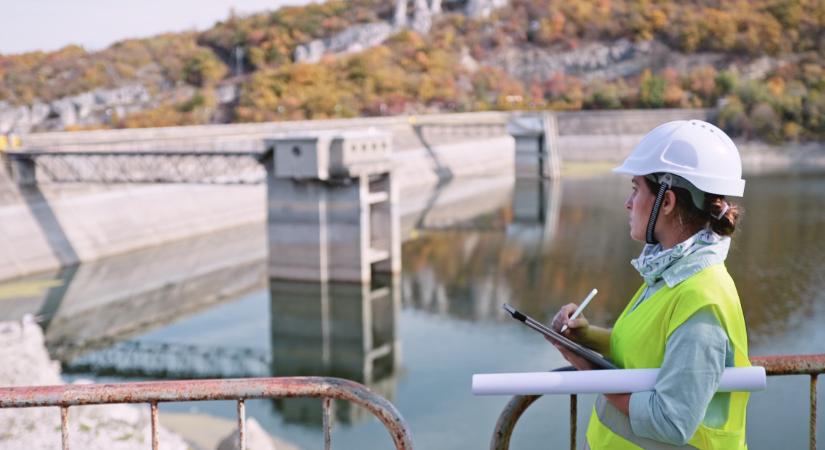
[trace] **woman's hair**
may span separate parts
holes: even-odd
[[[680,187],[672,187],[676,200],[676,211],[683,224],[693,232],[708,227],[716,233],[722,236],[731,236],[735,230],[736,225],[743,212],[741,207],[727,200],[725,196],[716,194],[704,193],[704,204],[702,210],[696,207],[688,190]],[[654,195],[659,190],[659,185],[645,177],[646,185]],[[726,204],[728,208],[721,217],[717,218],[724,208]]]

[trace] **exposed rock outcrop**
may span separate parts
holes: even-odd
[[[62,130],[75,125],[91,125],[105,123],[114,115],[123,116],[127,113],[143,109],[152,104],[152,97],[144,86],[137,84],[132,84],[113,89],[99,89],[72,96],[59,99],[47,104],[38,102],[28,106],[12,106],[5,102],[0,102],[0,133],[14,132],[27,132],[35,130]]]
[[[536,46],[507,48],[480,62],[484,65],[500,67],[513,77],[526,81],[535,80],[548,80],[558,73],[579,77],[587,82],[599,79],[610,80],[636,75],[648,68],[657,70],[669,67],[679,72],[687,72],[700,66],[727,66],[732,58],[726,54],[709,52],[688,54],[675,51],[659,41],[648,41],[634,42],[624,39],[611,42],[590,42],[574,50],[561,52]],[[781,61],[777,58],[763,57],[738,67],[743,78],[758,78],[779,65]]]
[[[148,406],[118,404],[112,405],[73,407],[69,409],[70,431],[70,448],[90,450],[130,450],[144,449],[151,446],[150,415]],[[63,384],[57,362],[50,360],[44,345],[43,335],[39,326],[31,321],[18,322],[0,322],[0,379],[0,386],[51,385]],[[11,450],[32,450],[61,448],[60,411],[54,407],[40,408],[0,409],[0,448]],[[182,450],[190,448],[181,437],[161,427],[159,431],[160,448],[167,450]]]
[[[467,4],[465,8],[465,12],[469,17],[476,18],[486,18],[491,14],[493,10],[507,6],[510,0],[467,0]]]
[[[317,39],[296,48],[294,56],[295,62],[317,63],[325,53],[341,54],[361,51],[365,49],[379,45],[392,35],[395,31],[391,25],[385,22],[376,22],[351,27],[332,37],[324,40]]]
[[[293,57],[296,62],[305,62],[309,63],[318,62],[324,54],[342,54],[359,51],[379,45],[395,33],[407,27],[421,34],[427,34],[432,26],[433,20],[442,13],[442,0],[397,0],[396,1],[392,24],[385,22],[377,22],[353,26],[327,39],[317,39],[296,48]],[[467,0],[449,2],[454,6],[463,4],[463,12],[471,18],[480,18],[489,16],[492,11],[507,5],[510,0]],[[408,4],[412,1],[412,15]]]

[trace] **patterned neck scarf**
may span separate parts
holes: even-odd
[[[705,268],[724,261],[728,253],[730,245],[730,237],[723,237],[708,229],[703,229],[684,241],[669,249],[663,249],[660,243],[646,245],[638,258],[632,260],[631,264],[640,274],[648,286],[652,286],[660,280],[664,280],[670,288]]]

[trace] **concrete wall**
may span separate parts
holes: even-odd
[[[701,109],[664,109],[660,110],[630,110],[557,112],[557,120],[559,133],[558,142],[562,160],[570,162],[621,161],[641,139],[645,134],[656,126],[667,121],[697,119],[711,121],[715,115],[715,110]]]
[[[456,130],[449,125],[475,124],[480,125],[505,125],[510,113],[496,112],[448,114],[306,121],[215,125],[138,129],[43,133],[23,135],[25,148],[63,150],[169,150],[182,149],[197,150],[262,149],[262,139],[309,130],[375,127],[393,132],[395,150],[422,149],[422,137],[414,132],[416,125],[424,129],[423,138],[443,143],[445,135],[456,135]],[[712,120],[715,116],[715,109],[661,109],[650,110],[573,111],[556,113],[563,154],[563,158],[571,160],[605,158],[612,160],[642,135],[657,125],[670,120],[685,119]],[[467,133],[457,136],[464,139],[484,131],[480,128],[467,128]]]
[[[558,141],[562,159],[566,162],[606,162],[617,163],[623,160],[646,133],[656,126],[667,121],[698,119],[715,123],[717,111],[713,109],[662,109],[655,110],[578,111],[557,113],[559,133]],[[736,140],[742,160],[743,170],[746,174],[760,172],[782,170],[801,171],[822,170],[825,166],[825,142],[799,143],[786,143],[778,146],[756,141]]]
[[[264,185],[240,186],[191,185],[45,185],[23,189],[7,182],[0,206],[0,279],[7,279],[158,245],[197,235],[210,233],[247,224],[262,223],[266,220],[266,189]],[[428,145],[395,152],[399,187],[402,192],[435,186],[440,180],[456,177],[511,174],[512,170],[513,141],[510,137],[501,135],[483,140],[435,143],[424,140]],[[7,180],[7,175],[0,173],[0,181]]]
[[[22,135],[24,148],[31,149],[100,151],[111,150],[263,150],[263,138],[279,137],[304,131],[374,127],[392,132],[395,150],[422,148],[421,136],[415,133],[416,127],[431,128],[468,124],[483,125],[498,125],[502,128],[510,114],[499,112],[444,114],[417,116],[402,116],[344,119],[289,121],[278,122],[210,125],[156,128],[39,133]],[[457,134],[454,128],[449,134]],[[425,130],[425,138],[431,137]]]
[[[131,185],[77,195],[62,195],[54,190],[37,189],[20,191],[20,201],[0,207],[0,279],[24,275],[165,243],[195,235],[208,233],[249,223],[260,222],[265,219],[263,186],[193,186],[171,185],[137,186]]]

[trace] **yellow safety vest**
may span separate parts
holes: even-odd
[[[739,299],[734,283],[723,264],[708,267],[672,288],[665,285],[630,313],[631,308],[644,290],[644,285],[636,293],[617,321],[611,333],[610,351],[613,361],[622,368],[658,368],[662,363],[667,340],[671,333],[702,307],[711,306],[719,322],[726,332],[734,353],[734,366],[739,367],[749,367],[746,329]],[[603,396],[599,396],[590,419],[587,435],[587,441],[591,450],[657,449],[678,448],[671,445],[635,436],[629,428],[627,418],[606,401]],[[699,449],[709,449],[742,450],[747,449],[745,438],[746,409],[749,392],[731,392],[728,419],[721,428],[710,428],[701,424],[687,445]]]

